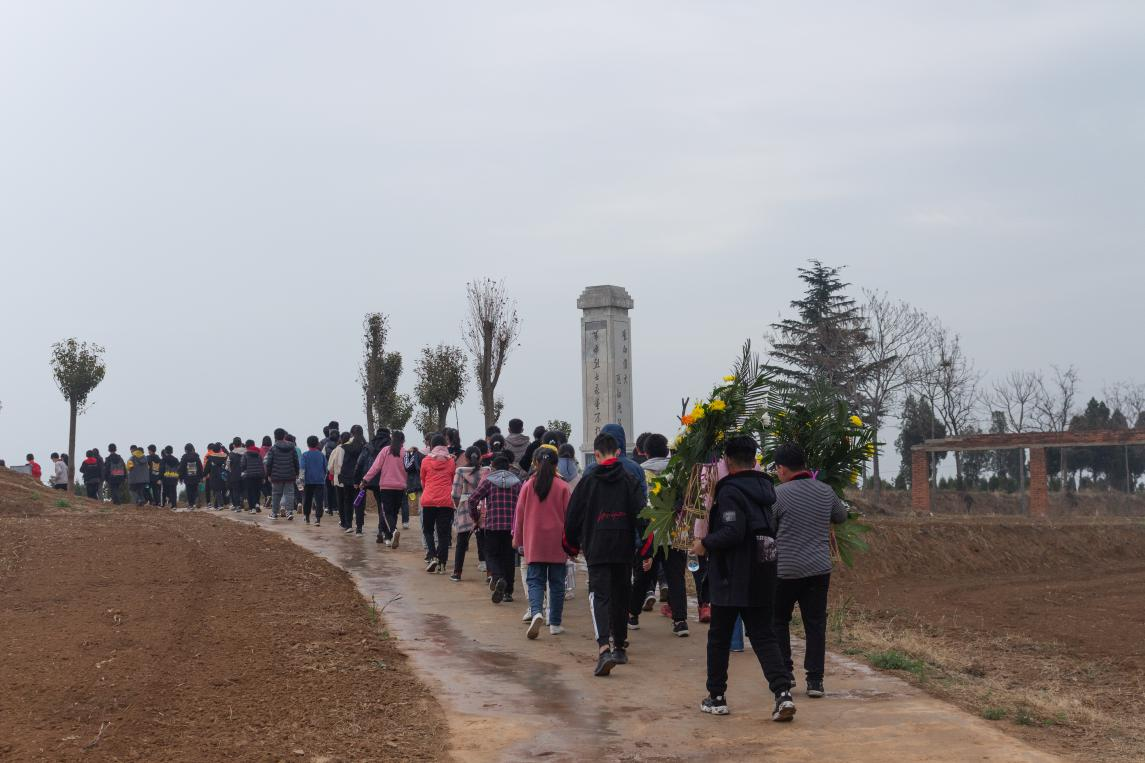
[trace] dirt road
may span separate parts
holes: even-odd
[[[704,685],[704,627],[694,622],[691,639],[672,637],[667,619],[647,614],[631,637],[630,663],[603,680],[590,676],[595,653],[582,572],[577,597],[566,606],[565,634],[527,641],[521,621],[524,597],[511,605],[492,605],[472,559],[464,582],[453,584],[444,576],[425,574],[417,531],[407,531],[397,552],[376,544],[369,530],[364,538],[343,535],[335,526],[315,528],[302,523],[226,514],[244,523],[258,523],[351,572],[364,594],[383,606],[386,625],[447,710],[453,751],[458,760],[621,760],[640,761],[757,759],[879,761],[1045,761],[1057,759],[1002,733],[996,726],[928,696],[900,680],[833,656],[828,669],[829,697],[818,701],[797,698],[799,713],[795,724],[783,725],[769,722],[770,700],[751,652],[733,655],[729,718],[711,718],[697,712]]]

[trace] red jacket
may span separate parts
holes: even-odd
[[[568,485],[557,475],[546,498],[542,501],[535,491],[535,477],[529,480],[522,489],[517,504],[514,522],[513,547],[523,547],[525,560],[529,563],[564,563],[568,557],[562,546],[567,509],[571,494]]]
[[[420,502],[421,506],[453,508],[452,489],[454,475],[456,468],[456,462],[443,445],[432,449],[428,455],[423,459],[420,472],[423,490]]]
[[[41,481],[42,474],[42,470],[40,465],[34,461],[29,462],[31,469],[31,474],[36,481]]]

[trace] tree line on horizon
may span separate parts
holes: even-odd
[[[893,445],[901,459],[899,472],[888,481],[880,469],[881,442],[863,486],[878,493],[884,488],[908,489],[911,481],[911,447],[927,440],[984,433],[1053,432],[1145,428],[1145,384],[1125,380],[1104,387],[1101,400],[1093,396],[1083,407],[1079,405],[1080,374],[1075,366],[1051,365],[1049,370],[1016,370],[987,382],[963,348],[960,336],[920,309],[878,291],[862,289],[862,302],[849,295],[839,268],[814,260],[798,270],[805,294],[790,303],[795,315],[770,325],[772,363],[779,374],[793,384],[832,386],[878,434],[891,419],[899,421],[899,434]],[[1145,471],[1145,445],[1047,450],[1047,472],[1057,490],[1096,487],[1132,491]],[[955,477],[938,480],[938,466],[949,454],[932,453],[930,479],[936,488],[1020,491],[1028,479],[1028,466],[1021,448],[992,451],[954,452]]]

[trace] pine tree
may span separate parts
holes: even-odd
[[[799,268],[799,277],[807,285],[804,297],[789,303],[797,312],[798,318],[786,319],[770,326],[777,333],[772,342],[772,357],[782,366],[776,370],[790,382],[805,389],[825,383],[846,400],[857,403],[861,381],[884,361],[865,364],[862,351],[870,345],[865,319],[858,304],[843,292],[848,285],[839,278],[842,268],[827,267],[817,260],[811,260],[809,268]]]
[[[946,436],[945,426],[936,419],[932,408],[926,400],[918,400],[912,395],[907,395],[900,418],[901,423],[899,435],[894,443],[900,456],[900,473],[896,482],[910,487],[912,474],[912,447],[932,438],[942,438]],[[947,456],[945,452],[932,453],[932,468],[937,469],[937,463]]]

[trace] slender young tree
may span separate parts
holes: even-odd
[[[466,388],[470,380],[464,351],[460,348],[442,343],[434,347],[424,347],[414,367],[418,382],[414,392],[418,402],[432,414],[424,422],[432,425],[427,431],[439,431],[445,427],[449,410],[456,404],[463,402]]]
[[[466,288],[468,312],[462,327],[464,342],[473,360],[476,381],[481,395],[481,405],[486,427],[491,426],[499,419],[503,403],[495,394],[507,359],[519,339],[520,324],[515,301],[508,298],[504,282],[486,278],[468,283]]]
[[[1009,432],[1021,433],[1036,429],[1037,402],[1038,396],[1043,384],[1040,374],[1036,372],[1020,371],[1013,371],[1006,377],[994,383],[987,399],[993,412],[1000,412]],[[1025,481],[1025,451],[1019,447],[1017,454],[1017,477],[1019,489],[1023,488]]]
[[[1046,431],[1057,432],[1066,432],[1075,412],[1075,401],[1080,378],[1077,369],[1072,365],[1064,369],[1053,364],[1053,378],[1048,381],[1041,379],[1035,405],[1035,415],[1039,427]],[[1056,449],[1061,479],[1061,491],[1065,492],[1072,483],[1068,466],[1069,462],[1068,449],[1064,447]],[[1052,449],[1047,452],[1047,460],[1052,463],[1052,455],[1056,450]]]
[[[386,352],[389,327],[388,317],[381,313],[367,313],[363,322],[363,353],[359,373],[369,437],[382,426],[397,429],[405,425],[413,414],[413,406],[409,398],[395,392],[402,370],[403,361],[400,352]]]
[[[69,405],[68,476],[68,493],[72,492],[74,484],[75,462],[75,448],[77,416],[86,410],[90,395],[105,377],[106,366],[103,360],[104,348],[94,343],[78,342],[75,337],[53,344],[50,363],[56,383],[62,395]]]

